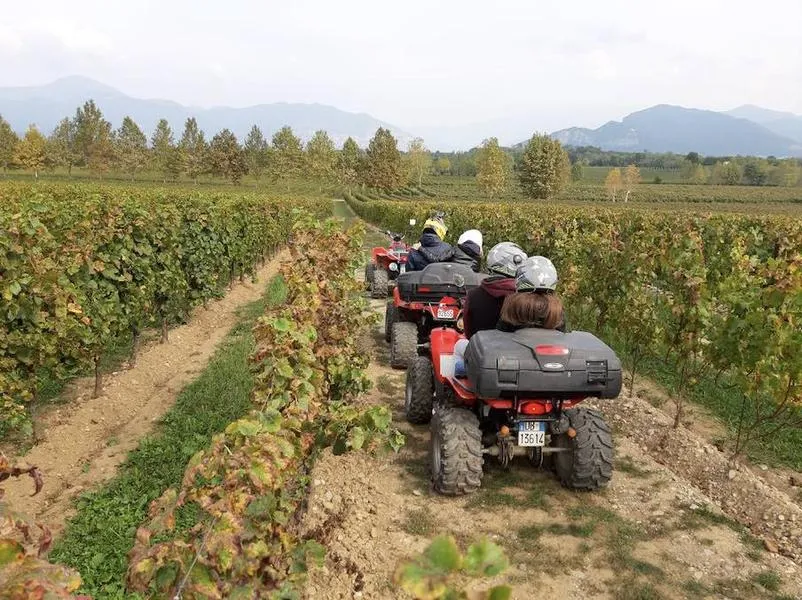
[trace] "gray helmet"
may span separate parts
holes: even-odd
[[[558,279],[557,271],[552,262],[547,258],[540,256],[534,256],[529,258],[517,269],[516,276],[516,289],[521,292],[530,291],[551,291],[555,290]]]
[[[514,277],[519,266],[523,264],[528,255],[516,244],[511,242],[501,242],[492,247],[488,253],[487,258],[487,267],[491,272],[509,277]]]

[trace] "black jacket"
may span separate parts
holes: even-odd
[[[494,275],[484,279],[479,287],[474,288],[468,292],[465,300],[463,316],[465,334],[468,339],[479,331],[496,329],[498,324],[504,299],[516,291],[515,279],[502,276]]]
[[[479,272],[482,258],[481,250],[478,245],[471,241],[455,246],[452,262],[468,265],[475,272]]]
[[[418,271],[422,270],[429,264],[439,262],[448,262],[454,257],[454,248],[449,244],[444,242],[434,233],[426,229],[420,239],[420,248],[410,252],[407,261],[407,271]]]

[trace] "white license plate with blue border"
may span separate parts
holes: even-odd
[[[541,447],[545,445],[546,423],[541,421],[520,421],[518,428],[518,445],[524,447]]]
[[[438,307],[436,314],[437,314],[437,319],[444,320],[451,320],[455,319],[455,310],[452,308],[444,308]]]

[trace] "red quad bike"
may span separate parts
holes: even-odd
[[[385,340],[390,343],[390,365],[395,368],[406,368],[418,355],[419,345],[427,341],[430,333],[434,328],[446,326],[462,331],[462,313],[461,302],[468,290],[479,285],[486,275],[473,272],[468,266],[456,263],[432,263],[420,271],[408,272],[398,277],[391,298],[386,305],[385,322]]]
[[[389,283],[405,272],[408,255],[410,248],[403,240],[404,235],[386,231],[385,233],[391,240],[389,248],[379,247],[373,247],[371,257],[365,268],[365,282],[370,291],[371,298],[383,298],[387,296]]]
[[[468,494],[480,488],[485,456],[495,456],[506,469],[515,456],[526,455],[535,467],[543,466],[545,457],[563,485],[574,490],[596,490],[607,485],[612,475],[613,448],[611,431],[600,412],[579,405],[587,397],[616,398],[620,392],[622,380],[621,363],[611,348],[590,333],[578,331],[567,333],[542,329],[526,329],[513,333],[482,331],[473,336],[465,351],[464,370],[460,369],[454,351],[455,342],[464,337],[452,327],[433,329],[427,346],[431,356],[417,356],[408,366],[405,395],[405,408],[407,420],[418,425],[431,421],[431,466],[433,486],[438,492],[448,495]]]

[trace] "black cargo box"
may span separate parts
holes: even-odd
[[[475,273],[469,266],[457,263],[432,263],[420,271],[407,272],[398,276],[396,282],[401,298],[406,301],[431,302],[437,302],[445,296],[460,297],[464,296],[468,290],[477,287],[486,276],[485,274]],[[455,275],[459,275],[464,279],[464,284],[461,288],[455,281]]]
[[[472,337],[465,351],[465,363],[468,378],[480,398],[510,397],[516,393],[520,396],[544,396],[564,398],[582,395],[603,398],[615,398],[620,392],[622,384],[621,363],[612,349],[589,332],[575,331],[564,333],[553,330],[531,328],[509,333],[493,330],[479,332]]]

